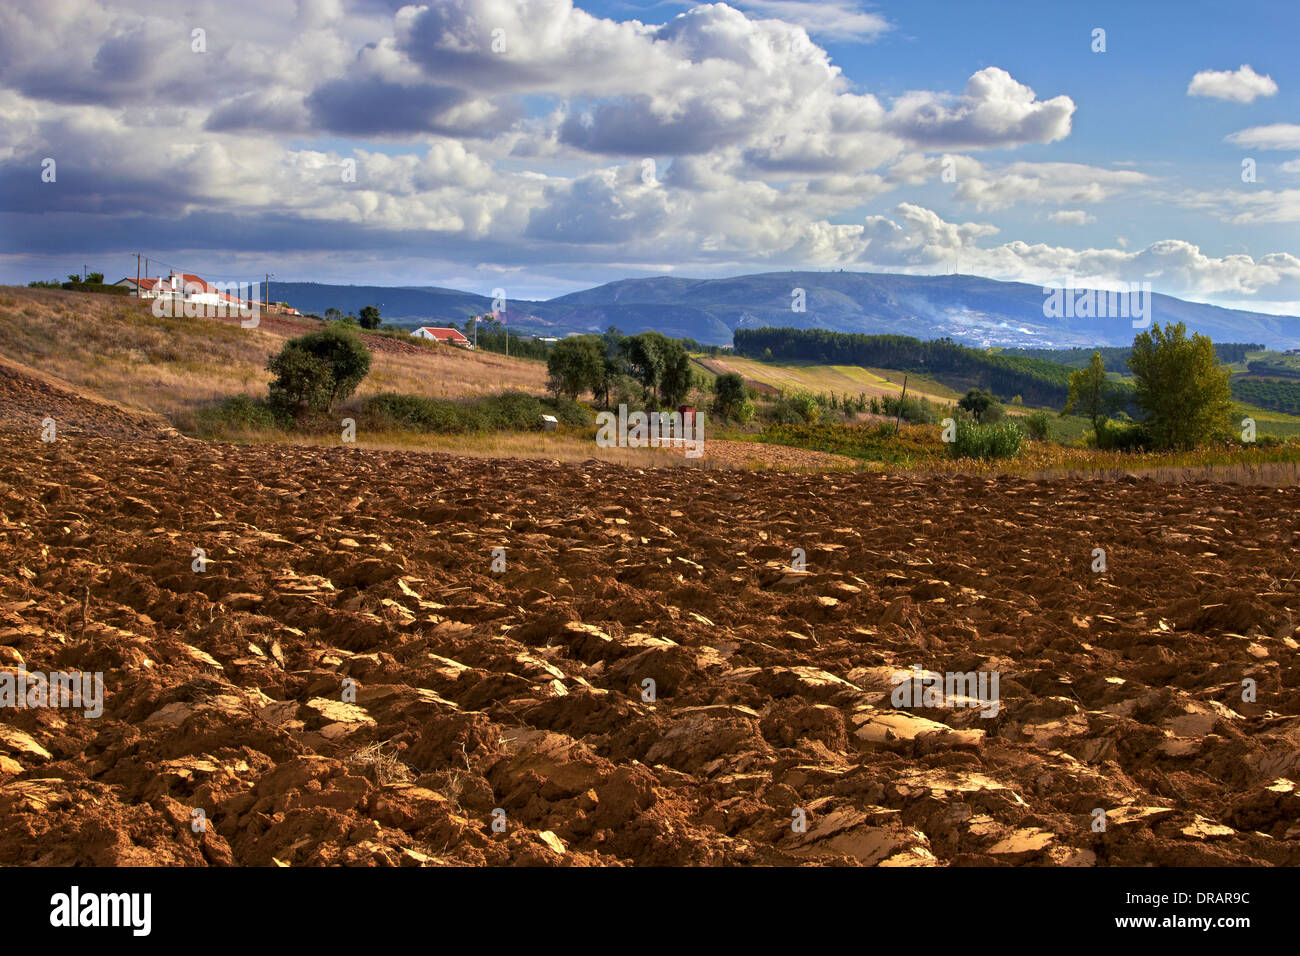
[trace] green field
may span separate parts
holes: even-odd
[[[864,393],[869,397],[898,396],[902,391],[903,373],[848,365],[823,365],[795,362],[766,362],[734,356],[716,357],[699,356],[696,360],[701,367],[716,376],[719,372],[736,371],[750,381],[789,393],[802,391],[816,394],[857,395]],[[949,403],[960,394],[935,380],[909,373],[907,377],[907,394],[945,404]]]

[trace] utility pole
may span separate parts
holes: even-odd
[[[477,350],[477,332],[479,321],[479,316],[473,316],[474,326],[473,330],[474,334],[474,346]]]
[[[141,256],[138,252],[136,255],[137,261],[137,283],[135,291],[137,298],[140,298],[140,262]]]
[[[269,279],[274,275],[266,272],[265,277],[265,288],[264,292],[265,304],[265,309],[269,314]]]

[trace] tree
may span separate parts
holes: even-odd
[[[1135,377],[1137,406],[1144,414],[1144,422],[1156,448],[1186,450],[1227,435],[1231,410],[1230,369],[1220,365],[1210,338],[1198,333],[1188,339],[1184,323],[1157,325],[1136,336],[1128,364]]]
[[[331,322],[342,320],[343,314],[339,309],[331,307],[325,311],[325,320]]]
[[[555,344],[547,359],[548,388],[556,394],[576,400],[579,394],[589,390],[594,394],[603,387],[605,375],[605,350],[598,336],[575,336],[563,339]]]
[[[681,343],[675,340],[667,339],[664,348],[664,366],[658,387],[660,403],[665,406],[671,408],[681,405],[689,394],[694,383],[691,360],[689,354]]]
[[[1100,424],[1113,409],[1108,392],[1105,366],[1100,351],[1094,351],[1088,366],[1070,373],[1069,378],[1069,395],[1061,414],[1065,415],[1076,411],[1091,421],[1095,433],[1100,434]]]
[[[648,404],[656,397],[658,386],[664,370],[664,355],[663,344],[668,341],[662,334],[654,332],[644,332],[623,339],[620,345],[621,356],[626,364],[631,375],[642,387],[643,398]]]
[[[278,410],[296,416],[305,411],[328,411],[336,402],[351,395],[368,372],[371,361],[371,353],[354,333],[340,325],[330,325],[288,341],[278,354],[268,361],[267,369],[277,377],[269,385],[269,403]]]
[[[89,284],[103,284],[104,280],[104,273],[95,272],[88,275],[86,281]]]
[[[715,398],[713,404],[713,413],[724,421],[735,419],[743,423],[753,414],[753,404],[749,400],[743,377],[740,373],[730,372],[719,375],[714,383]]]
[[[977,422],[983,421],[990,407],[995,404],[996,400],[992,394],[977,388],[971,388],[967,393],[958,403],[959,407],[971,413]]]
[[[369,330],[379,329],[381,323],[380,314],[380,310],[376,307],[371,305],[367,305],[360,310],[359,324],[363,328]]]

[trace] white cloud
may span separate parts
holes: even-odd
[[[1049,214],[1047,218],[1052,222],[1061,225],[1069,225],[1080,226],[1095,222],[1095,217],[1085,211],[1077,210],[1061,210]]]
[[[1226,141],[1243,147],[1273,150],[1300,150],[1300,125],[1293,124],[1279,123],[1250,128],[1233,133],[1226,137]]]
[[[1257,98],[1275,95],[1279,87],[1270,76],[1257,74],[1250,66],[1243,64],[1237,71],[1220,71],[1206,70],[1196,73],[1187,88],[1187,95],[1209,97],[1248,104]]]
[[[955,198],[971,203],[981,210],[994,210],[1020,203],[1071,205],[1104,201],[1127,189],[1150,184],[1154,179],[1146,174],[1131,170],[1118,170],[1073,163],[1049,162],[1017,162],[997,166],[985,164],[970,156],[955,154],[937,156],[909,153],[887,168],[887,179],[890,183],[915,186],[931,183],[953,183]]]
[[[1192,208],[1207,209],[1224,221],[1239,225],[1251,225],[1300,222],[1300,189],[1273,190],[1253,188],[1245,190],[1231,190],[1192,192],[1179,197],[1180,204]]]
[[[1253,258],[1247,255],[1207,256],[1194,244],[1180,240],[1162,240],[1138,250],[1088,248],[1084,249],[1012,241],[986,249],[976,241],[990,234],[989,227],[970,222],[959,226],[943,221],[936,213],[910,204],[901,204],[887,216],[868,217],[864,237],[871,240],[859,261],[872,267],[923,274],[952,263],[959,252],[962,272],[1041,285],[1061,285],[1069,278],[1081,287],[1112,288],[1123,282],[1150,281],[1157,291],[1181,297],[1255,296],[1265,291],[1276,302],[1300,297],[1300,258],[1283,252]]]
[[[801,25],[811,34],[833,40],[872,41],[892,29],[890,22],[881,15],[862,10],[859,5],[848,0],[817,0],[810,2],[803,0],[736,0],[736,5],[759,15],[783,20]]]
[[[1131,170],[1113,170],[1081,164],[1016,162],[999,168],[987,168],[972,159],[958,164],[957,197],[984,210],[1003,208],[1018,202],[1065,204],[1098,203],[1110,198],[1124,189],[1151,183],[1151,176]]]
[[[1049,143],[1069,135],[1075,105],[1068,96],[1058,96],[1046,101],[1038,100],[1035,92],[1000,68],[988,67],[972,75],[961,95],[955,98],[922,91],[907,93],[896,102],[886,124],[887,129],[928,149],[983,149],[1030,143]]]

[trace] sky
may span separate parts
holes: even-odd
[[[1200,302],[1300,315],[1300,3],[1143,2],[744,0],[721,3],[543,0],[449,0],[406,6],[381,0],[6,0],[0,7],[0,282],[17,283],[100,270],[112,281],[135,273],[137,252],[149,257],[153,275],[175,267],[215,281],[293,281],[446,287],[523,299],[547,298],[617,279],[653,275],[714,277],[793,269],[976,275],[1055,286],[1150,282],[1153,290]]]

